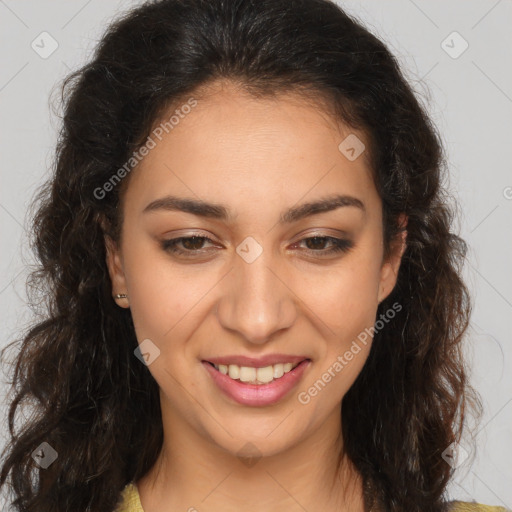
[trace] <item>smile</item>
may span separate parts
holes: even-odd
[[[289,372],[301,363],[280,363],[259,368],[244,366],[239,366],[235,364],[225,365],[220,363],[219,365],[211,363],[220,373],[227,375],[234,380],[238,380],[245,383],[260,385],[269,383],[276,379],[281,378],[284,374]]]
[[[245,366],[216,364],[208,361],[202,361],[203,366],[221,392],[239,404],[251,406],[264,406],[271,405],[279,401],[289,394],[292,389],[296,387],[311,363],[311,359],[303,359],[302,361],[293,363],[279,363],[258,368]]]

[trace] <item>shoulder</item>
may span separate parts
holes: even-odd
[[[144,512],[140,500],[136,485],[132,481],[126,485],[121,494],[120,501],[114,512]],[[452,501],[447,504],[449,505],[448,512],[512,512],[511,510],[500,506],[490,506],[472,502]]]
[[[449,504],[448,512],[510,512],[510,510],[500,506],[490,506],[481,504],[474,502],[451,501]]]
[[[115,512],[144,512],[141,504],[138,492],[136,485],[132,481],[126,485],[121,494],[120,500]]]

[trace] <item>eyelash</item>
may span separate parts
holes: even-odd
[[[349,251],[353,246],[353,242],[346,239],[340,239],[328,236],[313,236],[304,238],[296,243],[300,243],[309,240],[316,239],[330,241],[333,245],[332,249],[324,250],[315,250],[307,249],[306,253],[315,256],[322,255],[328,255],[338,253],[344,253]],[[195,240],[202,240],[214,243],[210,238],[203,236],[191,236],[189,237],[181,237],[162,241],[161,244],[164,251],[180,256],[193,257],[202,251],[201,249],[193,250],[184,250],[177,247],[178,244],[183,241]]]

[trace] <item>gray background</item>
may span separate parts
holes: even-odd
[[[512,31],[512,2],[508,0],[477,1],[473,0],[415,0],[373,1],[350,0],[341,4],[388,44],[403,66],[407,76],[439,127],[448,152],[451,176],[446,185],[461,206],[460,234],[471,246],[465,275],[474,300],[474,311],[466,345],[472,381],[481,394],[485,409],[484,417],[476,432],[476,453],[471,450],[468,462],[459,466],[449,489],[450,498],[512,507],[512,349],[511,345],[512,285],[510,266],[512,259],[511,215],[512,201],[511,145],[512,125]],[[16,337],[31,315],[25,305],[25,278],[33,259],[27,244],[27,207],[36,188],[47,175],[51,164],[59,120],[50,110],[50,97],[65,74],[85,63],[107,24],[118,13],[140,2],[94,0],[75,2],[60,0],[28,1],[0,0],[0,103],[1,107],[0,138],[0,222],[1,232],[0,275],[1,347]],[[5,442],[7,428],[5,398],[6,376],[2,374],[0,414],[0,444]],[[59,45],[53,54],[44,59],[31,47],[32,41],[42,52],[51,49],[49,36],[39,36],[45,30]]]

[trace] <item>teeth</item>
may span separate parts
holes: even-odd
[[[240,381],[245,382],[250,382],[255,380],[256,378],[256,370],[255,368],[247,367],[236,367],[237,371],[235,371],[235,375],[238,372]],[[231,373],[231,364],[230,366],[230,375]]]
[[[213,366],[221,373],[235,380],[239,380],[242,382],[253,384],[265,384],[281,377],[296,367],[299,363],[294,364],[290,363],[281,363],[261,368],[248,367],[231,364],[229,365],[218,364]]]
[[[228,373],[230,378],[234,379],[238,379],[240,378],[241,368],[235,365],[229,365]]]
[[[266,366],[268,367],[258,368],[256,371],[256,377],[259,382],[267,383],[271,382],[274,378],[273,373],[274,375],[274,370],[273,366]]]
[[[273,368],[273,377],[275,378],[279,378],[283,376],[284,374],[284,365],[282,364],[275,364]]]

